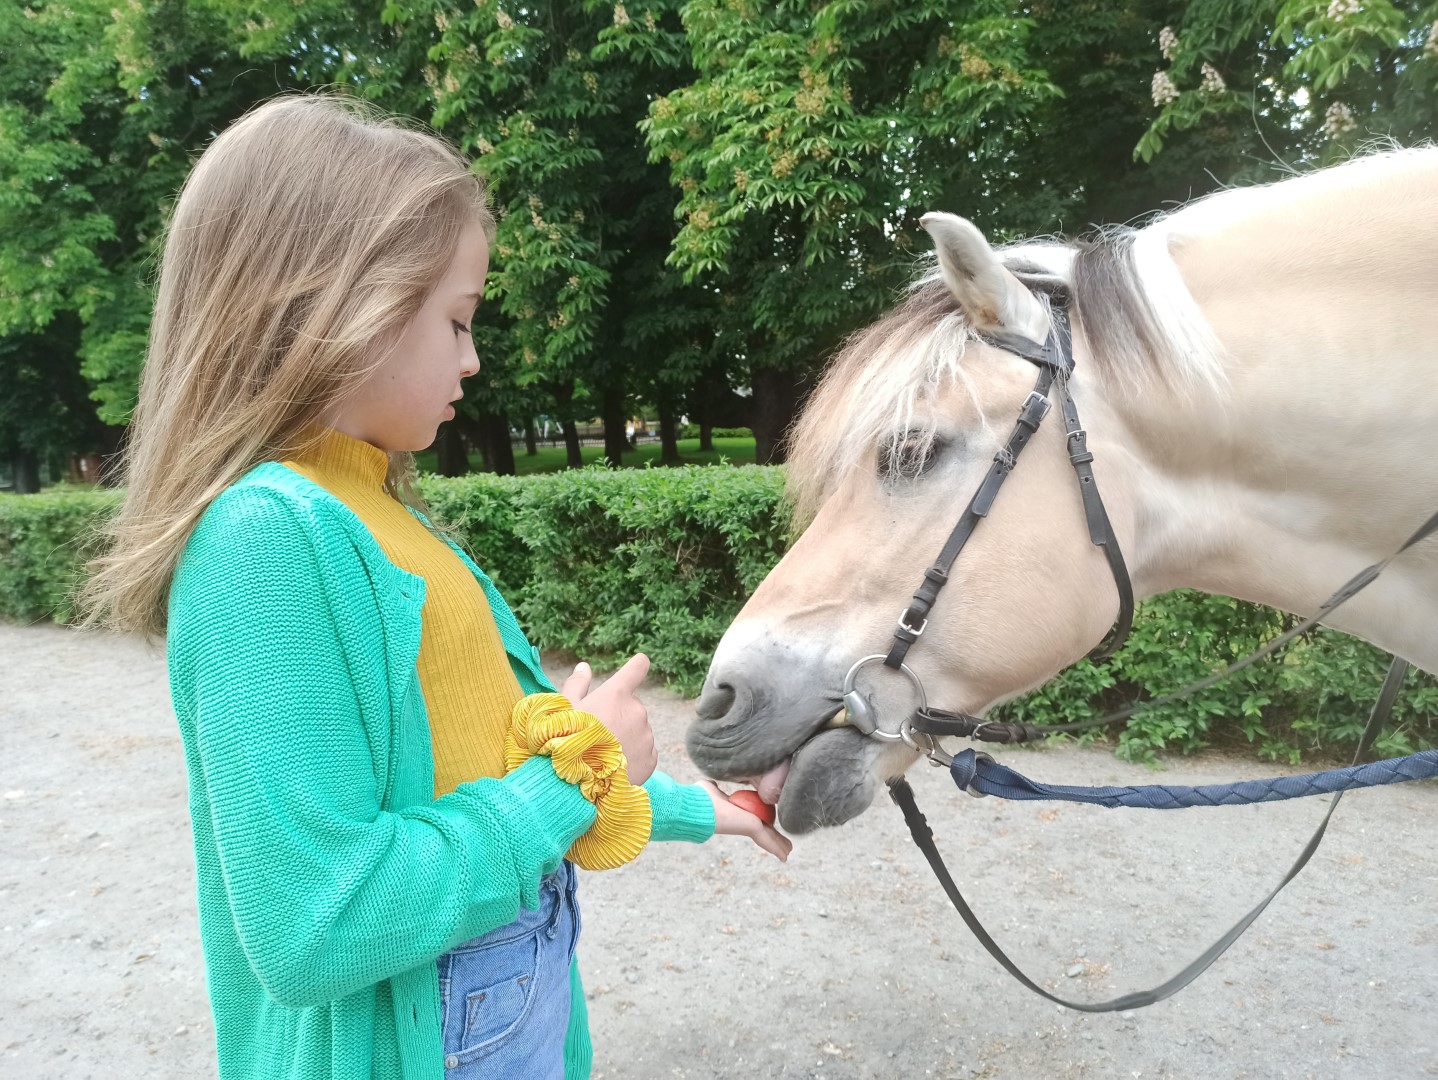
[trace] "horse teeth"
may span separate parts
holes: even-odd
[[[848,726],[848,711],[846,707],[842,707],[820,726],[822,730],[835,729]]]

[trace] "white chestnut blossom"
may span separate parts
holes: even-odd
[[[1205,62],[1201,68],[1202,81],[1200,89],[1207,93],[1218,93],[1226,90],[1226,83],[1216,69],[1210,64]]]
[[[1357,127],[1357,121],[1351,108],[1347,103],[1336,101],[1329,105],[1326,111],[1323,126],[1324,134],[1330,139],[1335,140]]]
[[[1159,31],[1158,42],[1163,59],[1171,61],[1178,43],[1178,37],[1175,31],[1169,26],[1165,26]]]
[[[1156,71],[1153,77],[1151,85],[1151,92],[1154,105],[1160,108],[1179,97],[1178,89],[1167,72],[1163,71]]]

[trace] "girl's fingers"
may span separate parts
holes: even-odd
[[[650,666],[650,661],[646,654],[638,653],[633,656],[606,681],[605,688],[612,688],[612,692],[620,694],[633,694],[644,681]]]
[[[759,829],[750,835],[758,846],[785,862],[792,850],[792,841],[772,827],[761,823]]]
[[[730,802],[724,794],[712,780],[703,780],[700,785],[709,793],[714,803],[716,820],[716,833],[723,835],[739,835],[752,839],[757,846],[785,862],[792,851],[792,841],[772,826],[767,825],[756,816]]]
[[[580,662],[566,679],[560,688],[560,693],[568,699],[572,704],[576,704],[588,695],[593,676],[592,670],[587,663]]]

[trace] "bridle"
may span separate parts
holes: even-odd
[[[939,735],[955,735],[997,742],[1016,742],[1107,726],[1144,710],[1186,697],[1268,656],[1313,627],[1373,582],[1392,560],[1417,543],[1438,533],[1438,512],[1431,516],[1391,556],[1357,573],[1311,615],[1245,658],[1174,692],[1090,720],[1051,726],[995,723],[961,712],[947,712],[929,708],[919,676],[904,662],[908,650],[924,634],[932,606],[949,578],[952,566],[978,524],[990,511],[1001,487],[1057,398],[1065,428],[1068,454],[1078,480],[1091,542],[1103,550],[1119,593],[1119,612],[1112,629],[1088,656],[1101,659],[1113,655],[1129,636],[1134,610],[1132,583],[1093,476],[1091,451],[1067,382],[1074,368],[1067,294],[1055,293],[1048,336],[1043,345],[1012,334],[980,334],[983,339],[1038,366],[1037,384],[1021,407],[1017,423],[897,622],[889,652],[862,657],[850,668],[843,682],[843,710],[825,726],[851,726],[868,737],[904,744],[954,773],[961,771],[939,744]],[[902,811],[913,838],[958,913],[986,950],[1012,975],[1033,992],[1066,1007],[1095,1014],[1147,1006],[1176,993],[1209,967],[1252,923],[1313,856],[1342,795],[1340,790],[1302,852],[1276,887],[1197,959],[1159,986],[1098,1003],[1075,1002],[1053,994],[1022,972],[991,937],[960,893],[946,867],[907,781],[902,776],[889,782],[891,796]],[[869,700],[855,687],[858,672],[875,662],[907,676],[917,694],[919,707],[902,721],[897,734],[881,729]],[[1391,711],[1409,664],[1395,657],[1359,742],[1354,763],[1367,754]],[[955,777],[962,789],[968,782]]]
[[[1133,585],[1092,471],[1093,457],[1068,384],[1073,370],[1072,335],[1066,292],[1053,295],[1049,334],[1042,345],[1019,335],[999,332],[980,334],[982,340],[1031,362],[1039,368],[1036,384],[1021,407],[1012,433],[994,457],[993,462],[897,622],[889,652],[863,657],[849,669],[843,684],[844,710],[839,721],[880,740],[904,742],[939,764],[948,764],[934,734],[921,729],[925,719],[939,718],[982,726],[985,721],[963,713],[930,711],[918,676],[904,662],[908,650],[923,634],[939,591],[948,583],[951,569],[981,520],[989,515],[1000,490],[1057,399],[1065,429],[1067,452],[1078,482],[1091,542],[1105,553],[1119,596],[1119,613],[1107,636],[1087,655],[1095,660],[1110,657],[1120,649],[1130,633],[1134,611]],[[907,676],[918,694],[921,709],[905,720],[896,734],[881,730],[865,696],[854,687],[859,670],[876,661]]]

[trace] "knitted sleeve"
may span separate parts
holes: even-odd
[[[169,643],[172,690],[189,761],[195,814],[208,813],[215,853],[197,850],[197,858],[217,857],[245,958],[274,1001],[295,1007],[332,1001],[431,960],[454,945],[515,919],[523,896],[537,902],[538,883],[594,821],[595,809],[574,786],[559,779],[548,759],[536,758],[503,779],[469,782],[442,798],[392,812],[382,807],[393,718],[363,697],[376,683],[358,678],[359,668],[385,663],[382,641],[360,656],[342,643],[354,641],[356,612],[374,606],[363,571],[355,570],[360,588],[329,596],[316,547],[319,536],[304,508],[261,486],[227,491],[222,513],[207,515],[191,539],[172,591]]]
[[[713,836],[715,828],[714,806],[708,794],[699,785],[678,783],[665,773],[654,771],[642,786],[649,794],[652,811],[651,841],[685,841],[695,843],[703,843]]]

